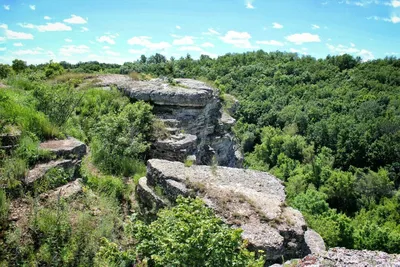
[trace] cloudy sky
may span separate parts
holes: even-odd
[[[141,54],[150,55],[158,52],[168,57],[177,57],[184,56],[188,53],[197,59],[202,53],[214,57],[230,52],[242,52],[262,49],[266,51],[287,51],[310,55],[319,58],[328,55],[348,53],[367,60],[384,57],[390,55],[400,57],[400,0],[200,0],[121,0],[117,1],[103,0],[0,0],[0,62],[9,63],[16,58],[25,60],[30,64],[44,63],[50,60],[73,62],[95,60],[103,62],[118,63],[136,60]]]

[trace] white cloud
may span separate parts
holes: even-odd
[[[35,10],[36,8],[36,6],[34,5],[29,5],[29,7],[31,10]]]
[[[72,18],[64,19],[64,22],[71,24],[86,24],[87,22],[88,21],[83,18],[79,16],[72,14],[71,17]]]
[[[111,48],[108,46],[105,46],[101,47],[105,50],[107,50]]]
[[[171,47],[171,46],[172,45],[167,42],[163,42],[155,43],[151,42],[151,39],[153,38],[146,36],[137,36],[139,37],[134,37],[128,40],[128,44],[133,45],[142,46],[148,49],[153,50],[162,50]]]
[[[146,49],[142,49],[138,50],[134,49],[131,49],[127,51],[132,54],[144,54],[146,53]]]
[[[190,45],[194,44],[193,37],[189,36],[185,36],[182,38],[173,40],[173,45]]]
[[[253,0],[246,0],[245,3],[247,9],[254,9],[253,3],[252,5]]]
[[[106,54],[112,56],[120,56],[120,53],[119,52],[115,52],[110,50],[106,50],[105,53]]]
[[[4,51],[8,49],[5,47],[0,47],[0,51]]]
[[[285,37],[288,41],[299,45],[305,43],[316,42],[320,42],[320,40],[319,36],[315,34],[306,33],[303,33],[299,34],[295,34]]]
[[[38,47],[37,48],[24,50],[18,50],[11,53],[17,55],[19,56],[26,55],[37,55],[42,54],[44,50],[42,48]]]
[[[199,52],[203,52],[203,49],[197,46],[182,46],[181,48],[180,46],[178,50],[181,51],[188,51]]]
[[[350,43],[351,47],[355,47],[355,44],[354,43]]]
[[[225,35],[225,36],[220,37],[221,40],[226,43],[234,45],[235,47],[242,48],[253,48],[253,47],[250,42],[251,36],[249,33],[245,32],[228,31]]]
[[[377,0],[360,0],[356,1],[344,0],[338,3],[342,4],[353,5],[361,7],[363,7],[367,6],[371,4],[375,4],[377,5],[381,4],[381,1]]]
[[[266,41],[256,41],[257,44],[264,45],[280,46],[284,46],[285,45],[281,42],[274,40],[268,40]]]
[[[4,37],[0,37],[0,43],[1,43],[5,42],[6,38]]]
[[[180,29],[179,30],[182,28],[178,25],[176,25],[176,29]]]
[[[205,47],[214,47],[214,44],[210,43],[211,42],[208,42],[204,43],[200,46]]]
[[[34,36],[32,34],[20,32],[16,32],[8,29],[8,25],[4,24],[0,24],[0,28],[6,29],[5,30],[6,39],[22,40],[33,39],[34,39]]]
[[[55,23],[46,23],[46,25],[36,25],[24,23],[19,23],[18,25],[24,28],[35,29],[36,29],[41,32],[56,31],[71,31],[72,29],[71,27],[63,23],[57,22]]]
[[[204,35],[220,35],[220,33],[212,28],[209,28],[207,32],[201,33]]]
[[[90,30],[86,27],[81,27],[81,32],[86,32]]]
[[[63,40],[65,40],[65,42],[71,43],[73,41],[71,39],[67,38]]]
[[[44,16],[44,19],[47,20],[51,20],[51,17],[47,16]]]
[[[312,26],[312,29],[318,29],[321,27],[318,25],[314,24],[310,25]]]
[[[23,45],[23,44],[19,42],[20,43],[14,43],[13,45],[16,47],[22,47]]]
[[[276,22],[273,22],[275,23],[271,23],[273,24],[273,28],[278,29],[282,29],[283,27],[284,26]]]
[[[392,0],[390,3],[391,6],[395,8],[400,7],[400,1],[398,0]]]
[[[10,10],[10,5],[3,5],[3,8],[6,10]]]
[[[400,23],[400,17],[399,17],[396,15],[392,15],[392,17],[390,18],[385,18],[376,16],[372,16],[367,18],[369,20],[373,20],[371,19],[379,21],[391,22],[395,24]]]
[[[88,46],[84,45],[63,45],[65,46],[61,47],[59,51],[61,55],[66,56],[71,56],[74,54],[84,54],[89,52],[90,50],[90,48]]]
[[[390,20],[392,23],[396,24],[400,22],[400,17],[399,17],[395,15],[393,15]]]
[[[106,42],[104,43],[113,44],[111,45],[115,44],[114,38],[113,37],[115,36],[109,36],[111,35],[107,36],[106,35],[102,36],[96,39],[98,42],[102,43]]]
[[[365,49],[359,49],[354,46],[345,46],[340,44],[336,46],[330,44],[326,44],[331,53],[343,55],[341,54],[351,54],[356,56],[360,56],[364,61],[366,61],[374,59],[374,56],[372,52]]]

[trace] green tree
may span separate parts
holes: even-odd
[[[12,61],[12,68],[16,73],[20,73],[24,71],[26,68],[27,70],[27,63],[25,61],[17,59],[16,59]]]

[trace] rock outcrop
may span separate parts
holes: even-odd
[[[125,75],[103,75],[96,77],[99,81],[97,85],[106,88],[115,86],[126,95],[135,100],[141,100],[153,103],[155,115],[163,121],[167,126],[171,136],[165,140],[159,140],[153,144],[149,157],[179,161],[183,161],[189,156],[195,156],[196,163],[208,165],[212,162],[212,158],[215,157],[220,166],[240,167],[242,159],[230,130],[235,120],[226,113],[223,113],[217,91],[204,83],[196,80],[188,79],[175,79],[173,85],[162,79],[155,79],[147,81],[136,81]]]
[[[302,267],[306,266],[319,267],[329,266],[346,267],[348,266],[357,267],[377,266],[382,267],[400,267],[400,255],[392,254],[388,254],[384,252],[378,251],[358,250],[354,250],[343,248],[332,248],[327,251],[309,255],[299,260],[293,260],[286,262],[282,265],[276,264],[272,266],[277,267],[282,267],[286,266],[297,267]]]
[[[198,166],[185,167],[182,163],[156,159],[148,160],[147,171],[147,176],[140,179],[137,192],[141,206],[144,210],[153,211],[174,202],[178,195],[189,196],[197,196],[203,199],[208,207],[212,208],[223,221],[233,227],[239,227],[243,229],[242,237],[249,240],[250,248],[255,251],[264,250],[267,261],[272,262],[290,258],[302,258],[311,251],[305,240],[305,235],[307,227],[303,217],[300,212],[286,205],[284,187],[281,181],[268,173],[242,169],[222,167]]]

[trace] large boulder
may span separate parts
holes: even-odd
[[[164,160],[153,159],[148,161],[147,168],[147,176],[141,179],[138,186],[139,200],[143,206],[153,207],[158,206],[164,206],[175,201],[178,195],[189,196],[198,196],[204,200],[207,206],[213,209],[222,220],[233,227],[239,227],[243,229],[242,237],[248,239],[250,248],[255,251],[263,250],[268,262],[278,261],[282,259],[300,258],[310,253],[310,249],[305,240],[305,234],[307,226],[303,217],[300,212],[286,205],[284,187],[281,181],[268,173],[243,169],[212,166],[197,166],[185,167],[181,162],[172,162]],[[155,205],[148,205],[151,201],[156,201]],[[145,197],[141,197],[145,192]]]

